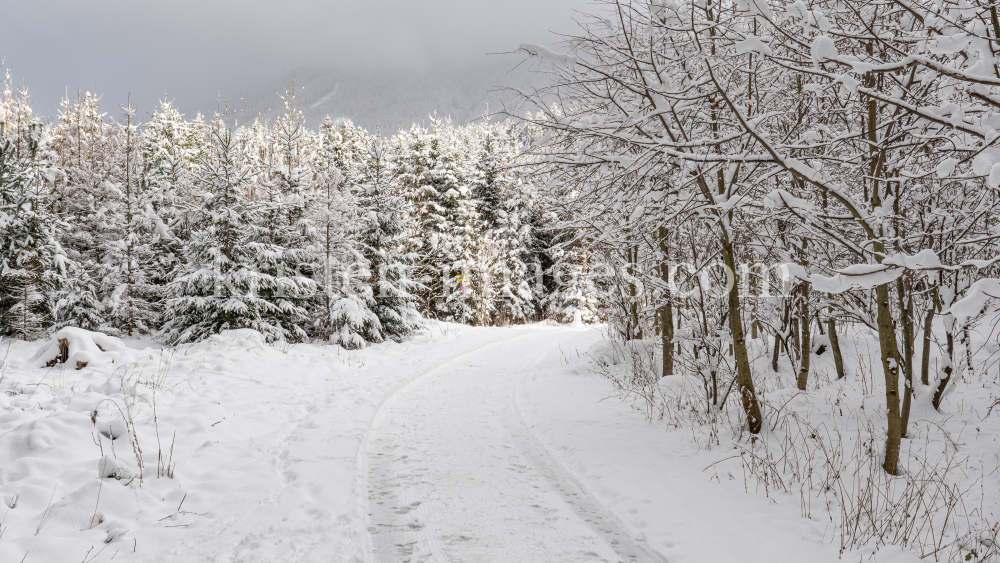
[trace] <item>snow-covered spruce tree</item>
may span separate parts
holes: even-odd
[[[57,232],[62,225],[49,211],[49,188],[45,186],[46,176],[51,180],[55,175],[53,170],[42,170],[45,164],[40,153],[45,152],[42,125],[37,122],[28,122],[26,127],[18,127],[8,135],[5,121],[0,121],[0,333],[27,340],[40,336],[55,321],[58,296],[65,284],[66,260],[56,239]],[[23,151],[18,149],[19,142],[23,144]]]
[[[506,324],[523,322],[534,315],[534,296],[527,281],[528,267],[526,263],[531,259],[528,243],[532,235],[530,227],[521,220],[528,214],[526,197],[522,193],[518,175],[510,166],[520,150],[510,124],[493,124],[487,121],[472,131],[477,148],[472,174],[472,195],[476,204],[481,242],[477,254],[478,324]]]
[[[383,341],[382,327],[378,317],[374,310],[377,305],[370,282],[371,274],[368,261],[354,243],[347,246],[350,267],[344,269],[339,284],[340,297],[333,302],[329,311],[329,318],[332,323],[333,332],[329,335],[329,340],[348,349],[359,349],[370,343]]]
[[[361,214],[357,197],[340,168],[344,166],[354,171],[355,178],[367,154],[353,149],[345,150],[344,139],[368,136],[365,131],[352,128],[336,127],[328,117],[320,133],[314,166],[316,189],[311,208],[315,235],[314,254],[320,262],[316,268],[321,288],[314,300],[311,312],[314,334],[350,349],[360,348],[371,342],[381,342],[384,338],[378,317],[372,310],[375,305],[372,288],[369,282],[371,274],[370,263],[361,250],[358,240],[361,227]]]
[[[259,221],[256,206],[245,197],[253,174],[240,154],[242,147],[222,115],[217,115],[209,129],[209,149],[200,164],[201,171],[198,180],[202,205],[192,216],[192,238],[185,247],[185,272],[169,285],[170,297],[167,302],[166,321],[163,332],[171,342],[196,341],[226,329],[249,328],[259,331],[269,340],[300,340],[307,335],[298,325],[304,318],[304,312],[283,299],[273,301],[263,298],[261,294],[275,295],[279,286],[288,294],[306,294],[310,288],[310,280],[297,276],[278,277],[260,272],[257,265],[268,262],[269,245],[260,242],[255,224]]]
[[[362,168],[356,189],[362,214],[359,240],[362,254],[367,261],[371,272],[371,288],[374,292],[372,309],[380,324],[382,337],[399,341],[403,340],[420,327],[420,315],[416,308],[415,293],[421,286],[410,278],[412,268],[411,263],[415,256],[402,253],[409,219],[406,199],[396,191],[381,140],[373,140],[369,150],[369,157]]]
[[[149,187],[142,177],[142,140],[133,105],[122,107],[121,121],[115,125],[111,135],[111,155],[114,165],[107,183],[115,198],[105,239],[107,247],[99,273],[106,305],[107,321],[117,332],[130,335],[148,333],[157,329],[160,321],[162,300],[161,288],[153,283],[156,267],[153,243],[156,233],[156,219]]]
[[[553,263],[551,274],[556,288],[547,298],[546,305],[550,315],[559,322],[576,324],[585,323],[589,324],[599,322],[600,318],[600,303],[597,298],[597,292],[590,278],[588,254],[585,244],[571,242],[565,247],[553,247],[550,252]]]
[[[344,176],[336,165],[330,147],[329,128],[325,126],[319,140],[314,172],[315,192],[309,210],[315,228],[314,237],[314,253],[319,264],[314,276],[318,283],[319,288],[309,309],[310,319],[310,335],[327,340],[338,330],[334,321],[333,306],[342,295],[337,282],[341,278],[349,249],[348,234],[352,227],[351,220],[356,218],[356,214],[349,209],[350,193],[345,187]],[[333,123],[327,118],[327,125]]]
[[[312,276],[317,267],[315,254],[311,245],[315,235],[311,219],[307,213],[313,193],[313,183],[311,135],[305,129],[301,112],[295,105],[294,94],[286,94],[286,113],[276,120],[272,131],[261,129],[265,136],[257,142],[259,151],[263,149],[263,167],[259,172],[256,192],[259,199],[255,202],[258,217],[256,241],[265,248],[259,268],[260,272],[278,280],[295,280],[294,287],[281,283],[260,289],[260,296],[278,305],[283,317],[281,324],[287,327],[297,326],[308,316],[307,307],[316,290]]]
[[[91,330],[106,330],[106,312],[100,289],[100,276],[99,271],[106,248],[103,244],[108,226],[106,204],[115,201],[109,194],[105,180],[109,173],[109,129],[99,108],[99,96],[78,92],[75,100],[66,97],[61,103],[58,123],[53,128],[53,148],[58,155],[57,165],[65,174],[64,179],[55,185],[51,209],[68,225],[59,235],[60,245],[74,265],[68,280],[71,289],[67,291],[57,324],[61,326],[75,326]]]
[[[184,245],[190,237],[190,215],[196,201],[194,195],[194,180],[198,172],[198,163],[204,155],[204,125],[199,114],[193,122],[187,122],[171,102],[164,100],[146,123],[143,133],[142,157],[145,168],[144,178],[154,211],[155,226],[151,243],[154,250],[156,263],[151,275],[151,281],[156,285],[164,288],[175,276],[182,262]]]
[[[408,250],[419,255],[415,277],[426,289],[419,292],[423,315],[456,322],[471,323],[476,319],[476,298],[472,282],[473,269],[476,262],[476,209],[467,180],[469,175],[462,154],[464,141],[458,132],[435,117],[432,121],[432,131],[415,126],[397,137],[397,163],[400,183],[410,203],[414,220]]]
[[[365,130],[355,125],[349,120],[334,122],[328,115],[318,133],[322,139],[322,144],[325,160],[332,163],[341,173],[349,185],[357,180],[367,159],[370,146],[377,136],[369,133]]]

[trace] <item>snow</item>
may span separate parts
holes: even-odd
[[[596,329],[560,346],[569,360],[530,370],[519,389],[518,402],[525,419],[545,446],[593,499],[610,510],[635,537],[670,561],[844,561],[919,562],[919,555],[894,546],[847,546],[841,555],[836,519],[840,516],[837,498],[849,499],[854,492],[844,491],[831,495],[801,487],[789,473],[780,472],[787,492],[774,483],[769,491],[740,459],[748,453],[783,452],[781,444],[793,440],[796,424],[808,424],[814,442],[821,440],[827,449],[841,439],[847,456],[852,435],[864,434],[866,411],[878,418],[881,374],[868,372],[871,334],[865,330],[840,334],[849,376],[836,381],[831,354],[815,355],[809,392],[795,390],[795,372],[786,363],[778,374],[771,373],[759,339],[750,345],[756,382],[764,402],[768,428],[760,437],[734,435],[728,416],[714,425],[684,420],[685,397],[702,393],[698,377],[674,376],[660,381],[665,409],[662,417],[647,423],[641,397],[619,399],[593,360],[608,354],[609,344]],[[912,459],[906,470],[919,479],[923,459],[950,459],[968,470],[952,472],[950,484],[970,494],[963,502],[976,504],[967,525],[973,525],[978,516],[997,517],[995,437],[1000,428],[995,418],[983,418],[992,398],[982,392],[980,382],[995,390],[995,378],[982,372],[957,388],[940,415],[930,405],[932,389],[917,382],[908,438],[903,441],[904,459]],[[976,333],[977,366],[986,365],[991,353],[980,348],[989,335]],[[809,465],[808,480],[823,481],[823,474]],[[628,359],[614,366],[621,373],[629,373]],[[962,544],[983,553],[984,548],[972,541]],[[781,457],[775,467],[788,467],[788,457]],[[932,368],[944,361],[932,352]],[[971,552],[960,550],[959,559]],[[836,457],[836,448],[825,451]]]
[[[558,365],[560,344],[573,339],[579,331],[540,328],[509,331],[509,337],[448,363],[395,394],[379,413],[373,429],[370,496],[376,561],[585,561],[606,562],[625,560],[641,562],[659,561],[618,528],[618,523],[569,481],[557,460],[542,450],[511,400],[516,386],[525,372]]]
[[[227,331],[198,343],[169,348],[134,339],[119,340],[84,331],[64,331],[40,342],[8,342],[0,389],[0,497],[3,501],[1,561],[62,562],[97,556],[95,561],[332,561],[336,562],[445,561],[840,561],[835,503],[782,472],[783,486],[764,487],[746,468],[747,451],[763,455],[792,437],[787,423],[799,419],[849,441],[868,411],[880,427],[878,375],[869,370],[872,334],[863,329],[840,334],[849,377],[832,380],[832,354],[814,355],[810,391],[799,393],[787,363],[774,375],[760,339],[751,343],[751,356],[769,427],[759,438],[741,434],[738,406],[710,425],[688,419],[702,380],[696,375],[674,375],[658,382],[662,410],[648,422],[642,401],[621,400],[600,365],[629,374],[636,357],[656,354],[652,341],[635,341],[622,352],[605,339],[605,328],[536,324],[510,328],[479,328],[433,322],[409,342],[377,344],[353,353],[325,344],[270,344],[254,330]],[[1000,422],[983,416],[991,398],[975,389],[995,384],[985,372],[955,383],[940,416],[929,405],[931,390],[918,384],[906,452],[927,456],[954,440],[962,444],[955,460],[964,468],[955,485],[972,492],[966,503],[993,513],[997,504],[994,445]],[[844,559],[915,563],[917,556],[899,548],[864,545],[845,548]],[[79,370],[66,364],[39,368],[36,358],[47,358],[60,336],[70,341],[70,357],[87,352],[94,363]],[[999,349],[974,330],[977,366]],[[969,296],[995,293],[995,283],[972,286]]]
[[[984,309],[988,301],[992,298],[1000,298],[1000,280],[988,278],[976,281],[967,291],[965,297],[954,303],[947,311],[959,319],[963,319],[979,315]]]
[[[828,59],[836,60],[840,56],[834,41],[831,37],[823,35],[818,35],[814,40],[811,46],[811,55],[814,61],[818,62],[822,62]]]
[[[81,560],[90,548],[99,560],[163,561],[371,561],[364,505],[363,445],[377,406],[395,389],[451,357],[494,340],[497,332],[437,323],[409,343],[376,345],[358,354],[331,345],[268,345],[258,332],[233,330],[175,350],[128,339],[121,348],[108,346],[100,361],[79,370],[62,365],[40,369],[32,358],[48,357],[52,342],[3,342],[0,354],[9,349],[0,385],[0,498],[14,506],[4,515],[0,561],[13,561],[56,562]],[[71,337],[71,355],[76,346],[89,350],[89,343],[117,341],[92,333],[69,331],[55,334]],[[144,463],[141,473],[132,443],[141,446]],[[159,452],[164,475],[157,477]],[[168,461],[174,478],[165,476]]]
[[[973,160],[972,165],[973,172],[978,176],[985,176],[990,174],[993,166],[1000,162],[1000,149],[993,147],[984,148]]]
[[[33,359],[36,367],[42,367],[60,355],[60,340],[67,340],[69,354],[66,363],[74,367],[78,363],[85,363],[94,367],[111,363],[117,359],[123,363],[134,361],[126,346],[120,339],[103,334],[73,327],[66,327],[57,331],[48,339],[48,343],[37,351]]]
[[[737,0],[736,4],[738,9],[742,11],[748,11],[753,15],[758,16],[762,16],[769,19],[773,17],[768,5],[767,0]]]
[[[526,416],[550,451],[558,451],[566,468],[589,489],[592,495],[627,523],[631,532],[646,538],[647,545],[660,552],[666,561],[838,561],[837,548],[822,541],[822,528],[800,518],[790,498],[775,503],[762,495],[747,493],[742,473],[731,477],[730,471],[704,471],[704,467],[733,451],[705,451],[684,432],[665,433],[662,427],[645,423],[620,402],[606,399],[610,385],[599,376],[579,367],[575,370],[536,372],[524,388],[520,397]]]
[[[924,249],[913,255],[909,255],[905,253],[896,253],[883,260],[883,265],[891,265],[913,270],[937,270],[945,268],[935,251],[931,249]]]
[[[941,162],[936,169],[936,175],[940,178],[951,176],[954,172],[956,165],[960,162],[958,159],[948,158]]]
[[[735,45],[736,53],[741,54],[751,52],[766,56],[770,56],[772,52],[765,42],[759,37],[749,35],[743,40],[737,41]]]

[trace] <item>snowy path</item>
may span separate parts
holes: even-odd
[[[445,336],[432,331],[405,345],[386,344],[347,355],[331,347],[302,345],[285,354],[269,349],[256,351],[260,358],[246,358],[243,351],[234,351],[239,363],[207,367],[213,374],[200,390],[204,397],[227,413],[224,422],[208,427],[212,439],[194,451],[182,452],[184,476],[197,484],[183,507],[197,514],[177,522],[190,528],[176,528],[168,549],[152,559],[159,561],[295,562],[330,561],[357,563],[370,560],[371,546],[363,518],[363,459],[359,460],[374,416],[383,400],[406,383],[472,351],[517,335],[502,331],[453,329]]]
[[[517,330],[520,335],[464,354],[425,374],[390,397],[377,414],[368,445],[369,506],[376,562],[385,563],[463,561],[573,562],[606,561],[659,562],[622,531],[618,521],[581,491],[574,481],[534,438],[517,409],[514,392],[519,381],[534,370],[559,366],[559,345],[579,333],[539,328]]]

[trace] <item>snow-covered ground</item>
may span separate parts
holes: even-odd
[[[724,470],[704,468],[733,454],[732,448],[705,449],[706,440],[693,437],[691,429],[665,429],[662,423],[647,424],[640,409],[630,409],[615,397],[607,381],[590,370],[585,359],[570,362],[567,369],[538,370],[530,374],[519,389],[518,400],[533,430],[596,501],[627,523],[629,533],[642,539],[668,561],[720,561],[775,562],[838,561],[838,546],[823,541],[823,526],[801,518],[797,496],[755,494],[753,483],[748,494],[738,458]],[[576,341],[582,354],[602,336],[594,330]]]
[[[95,362],[78,371],[64,364],[49,369],[34,367],[32,357],[43,344],[4,341],[0,354],[7,353],[0,395],[0,489],[2,529],[1,561],[53,562],[89,560],[186,561],[370,561],[370,541],[365,521],[363,445],[378,405],[399,386],[465,352],[491,343],[509,333],[440,325],[402,345],[384,344],[353,354],[332,346],[267,346],[249,332],[228,333],[173,351],[135,341],[127,343],[135,349],[106,353],[105,363]],[[125,468],[122,479],[98,479],[104,454]],[[135,421],[113,441],[100,433],[106,421],[124,418]],[[157,476],[158,456],[162,467],[171,462],[173,478]],[[145,465],[140,479],[136,452],[135,442]]]
[[[829,379],[828,355],[815,357],[817,388],[798,395],[789,373],[762,376],[760,385],[773,426],[758,440],[738,432],[738,422],[695,423],[680,381],[661,383],[674,405],[648,423],[643,405],[619,400],[596,360],[606,348],[600,329],[536,325],[514,328],[474,328],[441,323],[403,344],[381,344],[356,353],[319,345],[269,346],[247,331],[228,332],[198,344],[168,350],[151,342],[102,340],[55,368],[38,367],[60,352],[52,342],[3,341],[0,414],[0,561],[35,563],[74,561],[341,561],[345,562],[534,561],[835,561],[841,557],[838,498],[798,484],[786,460],[773,462],[780,485],[754,473],[751,453],[765,459],[793,440],[786,410],[827,432],[864,409],[877,413],[881,391],[855,361],[843,382]],[[919,392],[906,447],[926,458],[941,448],[959,468],[948,477],[964,492],[963,525],[994,521],[999,499],[996,417],[985,416],[997,384],[985,376],[958,385],[942,416],[930,412],[926,390]],[[916,554],[869,545],[844,548],[845,560],[917,561]],[[87,334],[72,333],[70,352],[86,347]],[[866,339],[861,334],[844,345],[851,358]],[[824,468],[817,464],[810,473],[821,482]],[[758,369],[766,374],[766,358],[760,353]],[[825,434],[812,440],[833,448]]]

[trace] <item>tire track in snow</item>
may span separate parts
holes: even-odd
[[[208,507],[192,525],[191,530],[153,561],[222,561],[246,563],[279,561],[360,563],[372,560],[371,537],[367,530],[365,489],[358,487],[359,448],[366,442],[376,408],[389,396],[407,383],[476,348],[496,344],[498,334],[463,330],[458,339],[414,341],[412,356],[396,345],[361,355],[370,362],[366,369],[346,368],[330,353],[334,348],[308,346],[296,354],[267,353],[250,365],[221,370],[214,379],[226,381],[209,389],[225,404],[226,411],[239,415],[240,425],[222,425],[212,431],[211,460],[199,474],[187,469],[185,477],[204,490],[188,499],[185,508],[199,500]],[[206,487],[201,483],[219,481],[219,487]]]
[[[560,341],[572,337],[550,330],[526,331],[534,336],[528,357],[508,339],[492,343],[501,349],[477,348],[451,360],[477,355],[469,370],[426,373],[393,395],[380,410],[373,427],[371,474],[370,506],[376,559],[382,563],[406,563],[452,561],[619,561],[643,563],[661,562],[624,531],[616,518],[590,498],[535,438],[517,410],[515,390],[523,374],[553,353]]]
[[[374,546],[372,539],[372,530],[371,513],[369,500],[370,488],[368,475],[370,470],[369,463],[369,449],[374,426],[384,406],[394,397],[417,383],[426,376],[430,375],[443,368],[483,349],[526,336],[526,331],[517,330],[517,332],[505,338],[492,340],[462,351],[424,370],[381,398],[369,419],[364,436],[358,449],[355,474],[355,488],[359,514],[363,515],[367,533],[364,537],[365,544],[364,549],[366,560],[370,562],[376,561]]]

